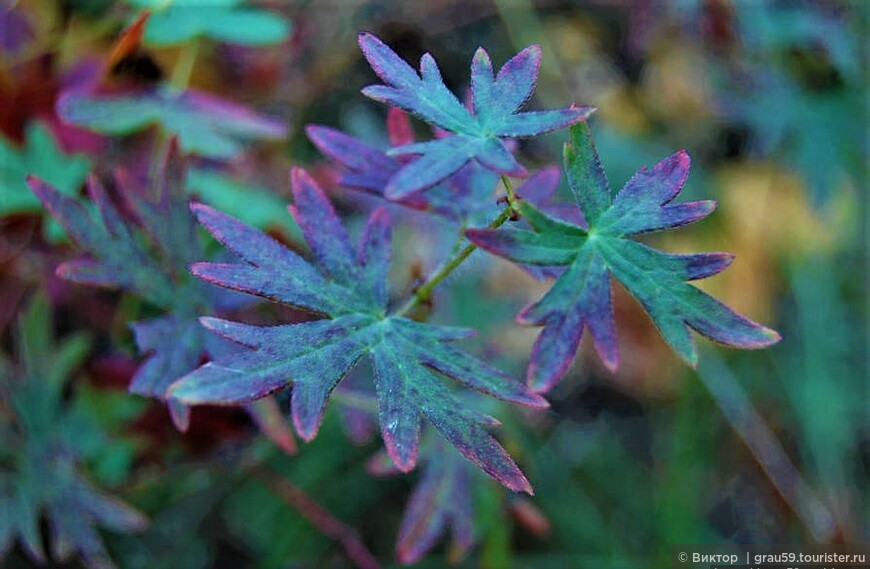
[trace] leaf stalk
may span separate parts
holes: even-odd
[[[479,246],[470,243],[445,264],[422,284],[416,288],[413,295],[395,312],[394,316],[400,317],[409,315],[418,305],[425,304],[430,301],[435,288],[470,256]],[[517,220],[518,213],[515,208],[517,198],[511,182],[506,176],[502,175],[501,180],[506,190],[506,199],[507,205],[501,212],[487,227],[492,230],[499,227],[509,220]]]

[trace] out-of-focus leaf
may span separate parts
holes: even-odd
[[[143,529],[147,522],[143,515],[119,500],[105,494],[94,487],[80,471],[82,449],[76,433],[81,433],[81,426],[62,404],[61,391],[70,373],[87,352],[87,343],[74,336],[56,347],[50,332],[53,326],[45,297],[37,296],[19,323],[19,346],[24,358],[20,366],[0,364],[0,407],[5,410],[0,416],[0,439],[4,442],[0,467],[0,558],[15,539],[20,540],[25,551],[36,563],[44,563],[47,559],[38,527],[41,516],[46,515],[52,536],[51,545],[52,557],[61,563],[77,552],[85,565],[94,568],[114,567],[96,528],[100,526],[119,532],[134,532]]]
[[[845,3],[836,7],[821,5],[802,5],[776,2],[772,0],[763,0],[751,3],[736,3],[734,6],[743,42],[747,47],[755,52],[774,57],[790,49],[821,45],[840,71],[856,79],[861,70],[860,57],[860,34],[855,32],[860,29],[861,13],[860,3]]]
[[[94,177],[89,182],[89,191],[98,211],[95,215],[78,200],[64,196],[51,186],[36,178],[29,178],[31,189],[88,257],[67,262],[58,267],[57,273],[68,280],[93,286],[121,288],[139,295],[166,311],[167,315],[131,324],[139,352],[150,357],[138,368],[129,388],[131,392],[164,400],[168,405],[174,422],[181,431],[189,426],[189,408],[166,396],[169,385],[195,368],[205,354],[216,356],[232,350],[229,343],[222,342],[202,328],[197,317],[235,304],[217,289],[191,277],[187,268],[190,263],[205,258],[204,248],[197,235],[196,224],[187,206],[186,163],[180,154],[177,141],[173,139],[164,162],[155,197],[135,193],[127,184],[120,184],[127,202],[136,214],[138,226],[125,218]],[[290,448],[286,436],[275,423],[261,414],[262,409],[251,408],[254,418],[267,427],[264,432],[283,448]]]
[[[474,473],[455,451],[437,443],[427,454],[426,463],[421,476],[408,502],[399,530],[396,547],[397,559],[404,564],[414,564],[434,546],[441,535],[450,528],[452,536],[451,554],[454,560],[463,557],[474,543],[471,485]]]
[[[37,122],[30,122],[26,129],[24,146],[20,150],[0,136],[0,216],[9,214],[40,211],[41,205],[38,199],[27,189],[26,178],[28,174],[36,175],[56,187],[63,195],[74,196],[80,189],[90,168],[90,162],[82,155],[67,155],[60,148],[54,139],[51,132],[44,124]],[[62,230],[54,223],[50,223],[45,227],[50,238],[57,239],[63,236]]]
[[[262,229],[277,227],[285,229],[290,239],[294,241],[302,240],[299,229],[285,210],[286,204],[277,196],[265,188],[245,184],[221,173],[201,168],[191,168],[188,172],[187,182],[188,190],[205,203],[223,211],[227,211],[244,222]]]
[[[288,21],[272,11],[246,6],[244,0],[132,0],[125,1],[133,6],[152,11],[145,33],[145,41],[148,45],[159,46],[177,44],[185,42],[201,36],[217,41],[234,44],[256,46],[269,45],[283,42],[291,35],[292,27]]]
[[[33,36],[33,27],[30,22],[20,9],[17,9],[14,3],[4,1],[0,6],[0,51],[13,55],[20,52],[21,50]]]
[[[102,134],[117,135],[130,134],[155,124],[169,133],[177,134],[183,151],[211,158],[224,159],[234,157],[243,150],[245,142],[255,140],[281,140],[288,130],[282,121],[258,114],[244,107],[205,93],[193,90],[179,91],[163,87],[125,94],[94,94],[82,92],[69,92],[58,98],[57,113],[67,122]]]
[[[864,143],[865,133],[864,124],[846,109],[859,109],[863,103],[864,91],[849,84],[817,92],[805,90],[793,81],[783,76],[765,76],[755,84],[753,90],[737,98],[728,90],[722,104],[724,112],[733,120],[745,123],[751,128],[753,150],[763,155],[782,156],[805,180],[811,197],[816,205],[825,206],[831,201],[844,181],[850,180],[857,184],[867,176],[868,147]]]

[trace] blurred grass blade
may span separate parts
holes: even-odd
[[[745,443],[779,493],[798,517],[814,540],[822,543],[832,541],[838,530],[837,524],[829,511],[793,464],[774,434],[754,407],[736,378],[718,355],[710,349],[698,369],[698,375],[733,428]]]

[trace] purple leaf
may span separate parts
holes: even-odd
[[[100,183],[92,176],[87,183],[93,201],[97,204],[97,213],[85,207],[81,201],[63,195],[55,189],[37,178],[31,176],[27,178],[31,189],[49,212],[79,247],[88,253],[92,260],[80,260],[68,265],[61,265],[57,271],[60,276],[76,281],[80,279],[82,283],[124,288],[140,295],[157,305],[170,305],[174,296],[172,283],[136,239],[116,208],[111,204]]]
[[[456,221],[465,226],[485,225],[491,220],[483,218],[481,214],[490,212],[492,204],[489,200],[497,183],[498,176],[475,161],[470,162],[424,194],[393,196],[384,193],[390,180],[405,164],[415,162],[412,156],[395,157],[362,141],[330,128],[316,125],[309,125],[306,129],[309,138],[325,156],[341,167],[343,171],[339,181],[345,187],[366,191],[407,207],[430,212]],[[404,145],[411,144],[413,140],[406,116],[402,111],[392,108],[388,118],[388,129],[392,130],[391,140]]]
[[[129,388],[131,392],[165,400],[176,426],[184,432],[190,420],[189,407],[167,396],[167,390],[172,383],[195,369],[206,354],[215,357],[236,350],[221,344],[201,326],[198,317],[204,313],[212,313],[227,304],[225,290],[207,285],[189,275],[188,264],[205,257],[205,251],[199,239],[195,218],[188,209],[185,180],[187,165],[181,154],[178,141],[172,138],[152,191],[133,191],[130,178],[123,171],[116,174],[119,197],[125,201],[127,216],[113,203],[95,177],[89,180],[89,190],[96,212],[78,200],[64,196],[47,184],[34,178],[28,180],[34,193],[88,257],[67,262],[57,268],[58,275],[76,282],[97,286],[121,288],[139,295],[165,311],[161,317],[131,324],[137,346],[145,359],[134,376]],[[293,440],[283,433],[273,414],[266,414],[268,402],[249,409],[253,416],[279,445],[286,449],[292,448]],[[260,247],[258,260],[269,255],[269,247]],[[309,265],[297,258],[302,269]]]
[[[28,19],[19,11],[15,9],[15,4],[4,2],[0,7],[0,50],[6,54],[11,55],[15,55],[33,38],[34,32],[33,27]]]
[[[779,334],[738,314],[687,282],[717,274],[729,265],[733,256],[723,253],[676,255],[659,252],[629,238],[634,235],[680,226],[707,216],[716,205],[711,201],[672,204],[684,185],[689,171],[689,156],[682,151],[649,169],[643,168],[612,198],[587,126],[579,125],[571,128],[571,139],[565,148],[565,167],[571,189],[588,225],[552,219],[524,200],[517,207],[532,229],[467,230],[468,239],[493,253],[521,264],[566,266],[565,271],[541,300],[524,309],[517,318],[521,323],[544,327],[533,349],[527,371],[527,381],[534,392],[548,391],[569,370],[584,329],[588,327],[601,358],[610,369],[616,369],[618,356],[611,297],[611,275],[640,301],[670,346],[692,366],[697,362],[697,352],[688,328],[725,345],[743,348],[759,348],[778,342]]]
[[[461,555],[471,548],[474,537],[472,528],[473,520],[471,488],[472,473],[465,462],[460,460],[457,454],[442,445],[436,445],[429,454],[424,471],[411,496],[401,522],[396,547],[396,554],[400,563],[409,565],[418,562],[434,545],[449,526],[452,531],[454,549]]]
[[[421,420],[426,419],[470,460],[512,490],[532,492],[530,485],[511,458],[486,430],[495,420],[461,405],[436,371],[466,386],[503,400],[536,407],[547,406],[542,397],[530,393],[520,382],[449,344],[472,333],[468,330],[429,325],[386,314],[387,291],[386,284],[391,249],[390,226],[386,211],[380,208],[371,215],[356,252],[325,195],[308,175],[299,169],[292,175],[295,203],[291,210],[313,253],[314,261],[309,263],[255,229],[204,206],[194,206],[195,213],[208,229],[240,257],[240,264],[195,263],[192,271],[214,283],[327,315],[328,319],[269,327],[258,327],[212,318],[201,319],[208,329],[246,348],[214,360],[179,380],[169,389],[172,397],[185,404],[234,404],[250,402],[292,385],[291,411],[297,432],[307,441],[317,434],[330,394],[362,357],[370,358],[374,370],[382,437],[394,463],[405,472],[416,464]]]
[[[497,173],[521,176],[527,175],[501,139],[534,136],[585,120],[593,111],[593,107],[573,107],[549,111],[518,112],[533,93],[541,61],[541,53],[538,45],[526,48],[505,64],[495,78],[489,56],[482,48],[476,52],[471,67],[472,113],[445,86],[435,60],[427,52],[420,61],[420,75],[374,35],[362,32],[359,36],[360,47],[372,68],[385,84],[366,87],[362,92],[370,98],[404,109],[436,127],[454,135],[431,142],[401,146],[394,152],[420,154],[421,158],[405,166],[393,176],[385,191],[386,196],[394,199],[414,194],[432,187],[461,168],[470,161],[476,161]]]

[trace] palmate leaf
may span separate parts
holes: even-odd
[[[142,297],[165,311],[163,316],[131,324],[137,347],[147,358],[134,375],[129,388],[132,393],[166,400],[176,427],[184,432],[189,424],[189,408],[167,397],[167,389],[175,381],[197,367],[205,353],[214,356],[228,351],[228,343],[220,341],[203,329],[198,319],[200,315],[235,306],[237,302],[222,290],[192,278],[186,268],[190,263],[205,257],[205,251],[197,233],[197,225],[188,208],[186,164],[180,153],[177,141],[173,137],[155,190],[135,192],[122,171],[116,176],[121,196],[137,219],[135,224],[125,217],[107,195],[101,184],[92,176],[88,182],[89,195],[96,206],[95,213],[77,199],[65,196],[46,182],[34,177],[28,179],[31,189],[48,211],[62,226],[86,256],[60,265],[56,274],[70,281],[93,286],[123,289]],[[292,437],[286,426],[283,431],[274,423],[272,409],[265,403],[245,408],[266,434],[282,448],[290,450]]]
[[[56,271],[62,278],[85,285],[127,290],[172,313],[170,316],[132,324],[139,351],[153,355],[137,372],[130,385],[131,392],[164,399],[168,385],[198,364],[203,350],[205,335],[196,319],[202,287],[186,275],[185,266],[202,254],[197,237],[195,224],[187,211],[183,173],[184,167],[178,154],[177,144],[173,142],[164,166],[164,173],[156,201],[125,194],[142,227],[137,227],[124,217],[95,177],[88,179],[88,191],[97,211],[90,210],[81,200],[62,195],[54,187],[35,177],[28,178],[31,189],[80,249],[87,253],[86,257],[61,264]],[[174,421],[185,429],[190,415],[181,405],[170,405]],[[142,240],[142,228],[149,234],[150,244]]]
[[[362,357],[369,357],[374,368],[381,430],[387,448],[395,464],[405,472],[416,463],[421,419],[426,419],[473,463],[514,491],[532,491],[528,482],[505,451],[485,429],[496,421],[460,405],[435,371],[497,398],[533,406],[546,406],[544,399],[528,393],[518,381],[451,345],[454,341],[470,336],[473,331],[418,323],[398,316],[387,316],[387,277],[391,253],[390,223],[384,208],[373,212],[356,251],[326,196],[305,172],[296,168],[292,175],[294,205],[290,208],[317,262],[311,263],[255,229],[204,205],[193,205],[194,213],[211,233],[242,260],[241,264],[195,263],[191,272],[209,282],[321,314],[330,318],[303,323],[270,327],[258,327],[212,318],[203,318],[204,325],[222,336],[249,349],[209,363],[178,381],[170,390],[171,396],[187,404],[234,404],[251,401],[292,385],[291,409],[296,430],[307,441],[316,436],[331,391]]]
[[[245,6],[244,0],[125,0],[133,6],[151,10],[151,15],[145,30],[144,39],[146,44],[154,46],[172,45],[185,42],[201,36],[217,41],[239,45],[260,46],[275,44],[285,41],[289,36],[292,29],[289,22],[275,13],[267,10]]]
[[[494,77],[491,59],[482,48],[476,52],[471,68],[473,110],[468,110],[444,84],[435,60],[427,52],[420,61],[420,75],[374,35],[362,32],[358,38],[361,49],[375,72],[386,84],[366,87],[362,93],[373,99],[399,107],[454,135],[432,141],[405,145],[390,151],[397,155],[408,154],[421,155],[418,159],[406,165],[392,176],[384,191],[387,198],[398,198],[430,188],[472,160],[497,173],[525,177],[526,171],[516,160],[502,139],[534,136],[585,120],[593,111],[593,107],[572,107],[556,110],[518,112],[533,94],[541,61],[540,46],[527,47],[508,61]]]
[[[133,133],[153,125],[178,136],[182,150],[209,158],[222,159],[231,158],[242,152],[245,142],[255,140],[280,140],[286,135],[287,127],[282,121],[258,114],[244,107],[205,93],[193,90],[176,91],[166,86],[123,94],[97,94],[73,91],[62,95],[57,101],[57,112],[64,121],[102,134],[124,135]]]
[[[611,274],[642,304],[669,345],[692,366],[697,362],[697,352],[689,328],[725,345],[744,348],[760,348],[779,341],[779,334],[738,314],[687,282],[707,277],[726,269],[733,257],[725,253],[674,255],[661,252],[628,238],[634,235],[681,226],[701,219],[713,211],[716,202],[704,201],[675,204],[671,203],[682,189],[689,171],[689,156],[682,150],[649,170],[641,168],[613,198],[587,126],[572,127],[570,141],[565,147],[565,167],[569,184],[588,225],[582,226],[553,219],[521,200],[517,208],[534,230],[468,230],[469,240],[497,255],[519,263],[567,267],[547,294],[539,301],[524,309],[517,317],[522,324],[545,326],[533,349],[526,376],[532,390],[547,391],[568,370],[574,358],[584,327],[588,327],[603,362],[614,370],[619,363],[611,297]]]

